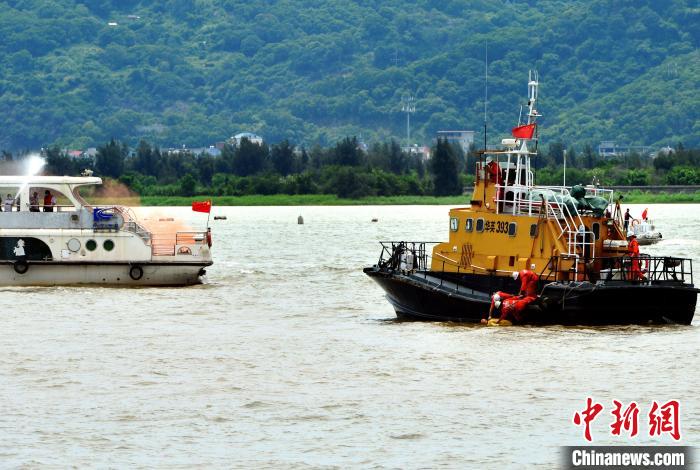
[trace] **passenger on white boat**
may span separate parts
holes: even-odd
[[[6,198],[4,201],[4,211],[7,212],[12,212],[14,203],[15,201],[11,194],[7,194]]]
[[[38,192],[34,191],[32,195],[29,200],[30,202],[30,206],[29,211],[32,212],[40,212],[39,205]]]
[[[44,202],[44,212],[52,212],[54,211],[54,207],[56,204],[56,198],[48,189],[47,191],[46,189],[43,204]]]

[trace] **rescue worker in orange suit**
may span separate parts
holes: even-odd
[[[640,267],[640,263],[639,259],[640,255],[639,246],[636,235],[633,234],[629,236],[628,247],[628,253],[631,259],[631,265],[630,280],[644,280],[644,276],[642,271]]]
[[[538,291],[538,275],[530,270],[525,269],[519,272],[513,272],[512,276],[514,280],[520,279],[521,283],[519,294],[515,295],[500,291],[493,295],[489,312],[488,319],[482,318],[481,323],[488,323],[494,310],[501,310],[499,321],[504,320],[508,320],[514,323],[523,321],[523,311],[532,301],[536,300]]]
[[[494,161],[491,157],[487,157],[486,162],[485,168],[487,177],[486,180],[486,184],[487,186],[489,181],[495,184],[502,185],[503,183],[500,166],[499,166],[498,162]],[[496,195],[497,200],[501,199],[501,194],[502,188],[498,188]]]

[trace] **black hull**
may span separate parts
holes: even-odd
[[[585,282],[568,284],[550,283],[544,287],[541,298],[526,313],[525,324],[595,325],[660,324],[668,323],[690,324],[693,318],[697,299],[698,290],[692,286],[675,283],[646,285],[625,282],[597,285]],[[488,314],[491,293],[498,291],[517,292],[518,286],[509,278],[484,275],[457,275],[444,273],[421,272],[410,274],[370,267],[363,271],[381,286],[399,318],[417,320],[477,323]]]

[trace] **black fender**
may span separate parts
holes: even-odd
[[[144,271],[143,273],[143,268],[139,265],[134,265],[130,267],[129,271],[129,275],[131,279],[136,281],[141,279],[143,277]]]
[[[28,271],[29,267],[28,261],[21,259],[19,260],[18,260],[13,264],[13,268],[16,273],[20,274],[24,274]]]

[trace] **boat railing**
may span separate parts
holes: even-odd
[[[192,245],[204,243],[206,242],[207,232],[191,231],[185,232],[176,232],[176,245]]]
[[[377,266],[384,269],[412,274],[413,279],[420,280],[428,284],[458,293],[467,293],[474,294],[475,290],[451,281],[440,276],[433,276],[429,273],[436,270],[431,269],[433,257],[429,253],[425,245],[431,246],[442,242],[417,242],[395,241],[381,241],[382,249]],[[467,267],[448,258],[439,259],[442,264],[442,272],[451,274],[474,273],[474,266]],[[446,271],[447,266],[452,268]]]
[[[192,254],[191,246],[199,244],[204,244],[208,243],[207,232],[185,231],[181,232],[176,232],[173,237],[172,233],[155,233],[152,240],[152,252],[154,256],[175,256],[177,251],[178,254]]]
[[[586,281],[596,283],[604,283],[620,281],[652,284],[662,282],[675,282],[681,284],[693,284],[692,259],[663,256],[650,256],[642,253],[639,257],[630,256],[581,258],[577,255],[572,256],[568,255],[553,256],[540,274],[540,280],[545,281]]]
[[[505,189],[505,195],[503,190],[498,189],[496,201],[499,212],[515,215],[532,216],[538,216],[554,221],[559,231],[559,238],[566,237],[567,255],[583,254],[587,251],[590,256],[594,256],[595,245],[593,231],[587,230],[578,210],[571,210],[564,199],[570,196],[567,188],[559,186],[529,188],[525,186],[500,186],[496,187]],[[533,188],[537,193],[530,192]],[[534,198],[539,197],[539,201]]]

